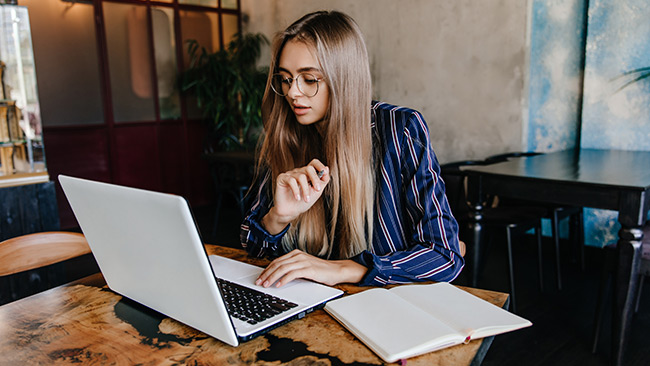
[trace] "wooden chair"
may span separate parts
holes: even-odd
[[[492,206],[491,202],[486,204],[482,214],[482,224],[487,228],[499,231],[504,231],[506,236],[508,267],[508,272],[512,310],[516,313],[516,300],[513,249],[516,240],[529,230],[533,230],[537,240],[538,258],[538,270],[540,287],[543,291],[543,284],[541,226],[541,219],[545,211],[532,207],[508,207]],[[467,201],[466,181],[467,175],[459,167],[473,165],[486,165],[492,162],[469,160],[442,164],[441,169],[441,175],[445,183],[446,193],[452,212],[462,228],[461,235],[473,220],[469,215],[469,207]],[[478,280],[482,268],[483,253],[487,249],[473,247],[471,251],[470,265],[473,266],[470,281],[470,285],[474,287],[478,286]]]
[[[613,303],[614,294],[610,292],[611,283],[615,274],[617,263],[617,252],[616,243],[603,247],[604,260],[601,280],[596,308],[594,323],[595,324],[592,336],[592,353],[596,354],[603,321],[605,316],[605,310],[607,302]],[[635,297],[635,301],[634,314],[638,313],[641,294],[646,277],[650,277],[650,221],[647,221],[643,227],[644,235],[642,242],[642,256],[639,271],[638,288]]]
[[[4,303],[21,298],[57,285],[56,281],[60,280],[56,275],[51,276],[47,271],[33,272],[40,269],[91,253],[91,251],[83,234],[71,232],[52,231],[24,235],[8,239],[0,242],[0,280],[5,280],[0,293],[0,303]]]

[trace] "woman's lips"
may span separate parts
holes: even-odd
[[[298,105],[294,105],[294,113],[297,115],[304,115],[309,112],[310,108],[310,107]]]

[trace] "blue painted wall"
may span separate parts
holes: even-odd
[[[637,68],[650,66],[650,2],[646,0],[590,0],[587,8],[587,0],[533,0],[531,19],[531,34],[528,129],[526,141],[530,151],[554,151],[580,146],[584,148],[608,148],[628,150],[650,150],[650,79],[619,89],[628,79],[619,77],[626,71]],[[585,209],[585,244],[599,247],[616,242],[619,228],[616,212],[603,210]],[[583,56],[585,61],[584,78],[584,90],[581,85]],[[587,10],[588,14],[587,32],[583,30]],[[584,97],[580,109],[581,93]]]
[[[626,150],[650,150],[650,80],[634,83],[623,89],[619,88],[630,79],[621,75],[625,72],[637,68],[650,66],[650,2],[646,0],[590,0],[584,87],[584,97],[581,146],[585,148],[608,148]],[[612,211],[587,209],[585,215],[588,245],[601,246],[616,242],[619,225],[617,221],[617,213]]]
[[[534,0],[531,8],[529,87],[527,132],[524,137],[528,151],[549,152],[573,148],[579,145],[580,119],[580,105],[582,93],[582,83],[584,54],[586,6],[586,0],[562,0],[556,1]],[[543,235],[551,236],[550,220],[543,220]],[[566,238],[568,231],[568,219],[560,224],[560,234]]]
[[[527,133],[526,139],[528,150],[545,152],[563,150],[578,146],[580,98],[582,91],[582,69],[585,32],[583,31],[586,14],[586,0],[564,0],[556,1],[534,0],[532,7],[530,43],[529,106]]]

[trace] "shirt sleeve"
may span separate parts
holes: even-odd
[[[351,259],[369,268],[359,285],[383,285],[391,283],[402,283],[420,281],[453,281],[464,267],[464,259],[460,254],[457,223],[451,212],[445,193],[444,183],[440,177],[440,167],[429,140],[428,128],[421,115],[414,110],[405,126],[400,151],[401,177],[401,187],[393,192],[402,196],[401,223],[403,230],[389,230],[395,243],[403,243],[400,247],[381,256],[367,250]]]
[[[242,247],[252,256],[261,257],[268,255],[274,257],[284,254],[281,244],[281,240],[288,230],[290,225],[284,228],[283,231],[275,235],[270,234],[261,224],[261,220],[270,209],[270,203],[269,190],[265,181],[259,188],[257,197],[254,202],[242,223],[240,230],[240,239]]]

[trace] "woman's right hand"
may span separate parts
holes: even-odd
[[[317,159],[313,159],[307,166],[297,168],[281,174],[277,177],[274,198],[274,205],[262,220],[262,224],[270,234],[276,234],[282,231],[288,224],[294,220],[301,214],[310,209],[313,205],[321,196],[325,188],[330,181],[329,168]],[[319,179],[318,172],[324,172]]]

